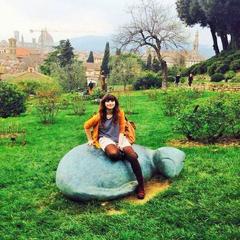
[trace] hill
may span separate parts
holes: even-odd
[[[111,48],[114,48],[114,44],[112,40],[113,38],[114,37],[110,35],[106,36],[89,36],[78,37],[70,39],[71,43],[74,48],[75,49],[79,51],[85,51],[90,52],[88,51],[104,52],[106,42],[109,42]],[[199,47],[199,53],[206,58],[208,58],[214,55],[214,50],[213,52],[212,46],[204,45],[205,44],[200,44]],[[192,48],[192,46],[188,46],[187,49],[190,48]]]
[[[54,79],[50,77],[37,72],[23,72],[18,74],[6,75],[4,78],[4,80],[10,83],[16,84],[19,88],[28,94],[36,94],[36,92],[42,90],[46,90],[59,89],[59,85],[57,81]]]
[[[192,66],[182,73],[184,77],[185,76],[188,76],[190,72],[194,74],[195,75],[203,74],[207,74],[211,77],[211,81],[214,82],[224,81],[235,82],[240,83],[240,78],[239,74],[240,68],[240,50],[238,51],[225,51],[221,53],[217,56],[212,57],[200,63],[196,64]]]

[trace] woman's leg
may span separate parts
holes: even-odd
[[[106,146],[104,152],[105,150],[106,155],[112,160],[114,161],[121,160],[122,158],[121,152],[120,151],[117,147],[117,146],[113,144],[110,144]]]
[[[127,146],[123,148],[124,155],[126,160],[130,162],[132,168],[138,182],[137,195],[137,196],[139,199],[143,199],[145,195],[144,188],[144,181],[140,164],[139,165],[138,157],[137,153],[133,150],[132,146]]]

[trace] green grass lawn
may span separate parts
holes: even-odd
[[[194,239],[221,240],[240,239],[239,226],[240,203],[239,198],[239,161],[240,149],[236,147],[221,147],[213,145],[201,147],[189,147],[181,148],[187,155],[184,168],[179,177],[172,180],[171,186],[144,205],[135,205],[123,200],[115,200],[103,207],[100,202],[77,203],[65,198],[57,188],[55,184],[55,176],[57,167],[60,160],[70,149],[86,141],[83,124],[99,106],[88,103],[86,115],[80,117],[69,114],[68,111],[59,111],[55,125],[44,125],[40,123],[34,107],[29,106],[28,112],[17,118],[8,118],[3,122],[19,122],[27,131],[27,143],[24,147],[18,143],[12,147],[7,140],[0,139],[0,240],[47,239],[101,239],[149,239],[153,240],[164,239]],[[161,97],[158,102],[150,100],[145,92],[137,92],[132,96],[135,114],[127,116],[137,124],[137,143],[155,149],[162,146],[166,146],[169,140],[182,138],[182,136],[173,132],[172,128],[176,123],[174,119],[163,115]],[[108,216],[107,212],[109,208],[124,210],[124,214]],[[120,104],[127,105],[125,96],[120,96]]]

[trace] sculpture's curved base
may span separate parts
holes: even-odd
[[[74,148],[63,157],[59,164],[56,175],[56,183],[58,187],[63,193],[65,195],[72,199],[84,201],[93,200],[107,200],[114,199],[125,196],[133,192],[137,186],[137,182],[132,170],[131,165],[126,161],[121,161],[121,160],[114,162],[109,159],[101,149],[97,149],[94,147],[83,144]],[[164,158],[164,162],[171,163],[170,167],[172,167],[172,160],[166,161],[166,151],[169,152],[167,148],[161,148],[155,151],[138,145],[133,145],[134,150],[137,152],[145,181],[149,180],[157,171],[156,160],[159,156],[159,151],[165,153],[160,155]],[[185,155],[183,152],[177,149],[176,150],[182,153],[181,158],[181,165]],[[170,152],[174,148],[169,148]],[[170,157],[168,153],[167,159]]]

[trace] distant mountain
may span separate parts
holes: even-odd
[[[78,37],[70,39],[72,45],[76,50],[81,51],[87,51],[87,52],[91,51],[100,52],[104,52],[106,42],[109,42],[110,44],[110,48],[113,48],[114,45],[112,41],[112,36],[108,35],[110,36],[88,36]],[[210,57],[215,55],[212,47],[207,45],[201,45],[200,43],[199,48],[199,54],[206,58],[210,58]],[[186,49],[191,48],[191,46],[187,47],[186,48]]]
[[[106,42],[109,42],[110,43],[110,47],[112,47],[112,41],[111,36],[85,36],[81,37],[78,37],[70,39],[72,45],[76,50],[81,51],[91,51],[100,52],[104,52]]]

